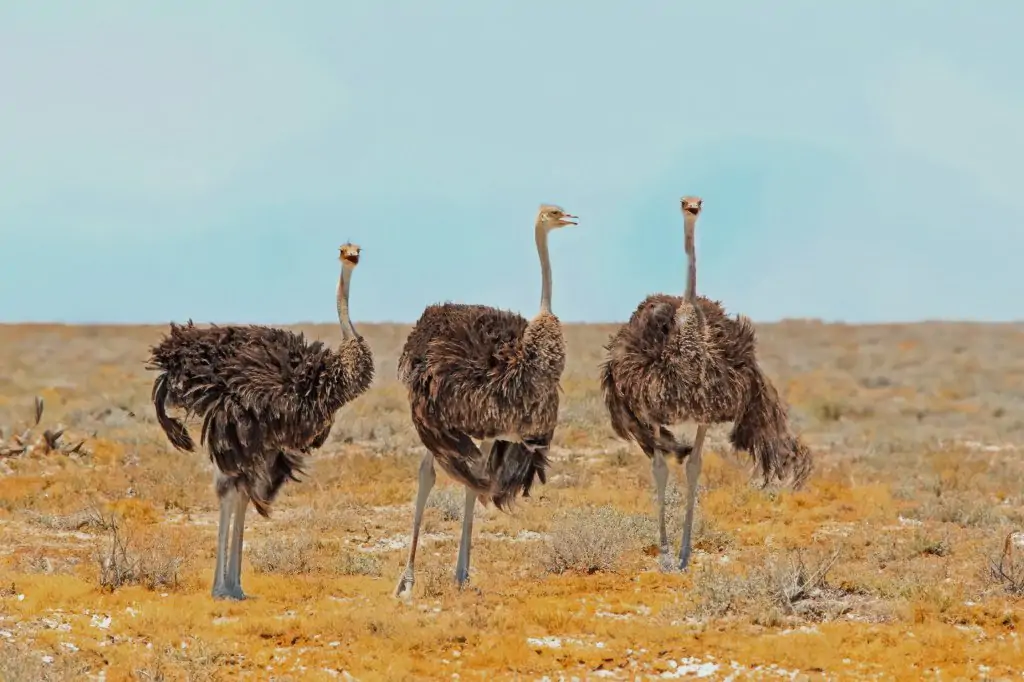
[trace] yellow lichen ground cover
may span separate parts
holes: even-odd
[[[744,460],[728,451],[725,426],[713,429],[702,484],[694,567],[687,575],[658,571],[650,471],[639,448],[612,439],[598,389],[597,366],[610,326],[570,325],[561,419],[549,480],[510,514],[480,508],[475,525],[471,587],[459,593],[452,584],[463,496],[442,475],[429,503],[412,603],[391,598],[407,549],[416,468],[421,452],[393,369],[407,326],[361,325],[377,356],[378,380],[367,395],[343,409],[327,445],[312,457],[308,479],[286,486],[269,521],[249,514],[242,579],[249,601],[217,603],[209,597],[217,522],[211,467],[204,456],[173,452],[154,421],[143,360],[160,327],[0,326],[0,492],[0,679],[212,680],[219,679],[628,679],[704,677],[708,679],[1013,679],[1024,666],[1019,630],[1024,599],[1024,510],[1024,383],[1024,356],[1019,351],[1022,328],[1009,325],[856,326],[789,322],[759,327],[762,363],[790,404],[792,417],[816,453],[817,469],[805,491],[752,488]],[[304,332],[330,341],[340,336],[331,326],[305,326]],[[681,470],[673,464],[672,506],[682,504]],[[42,432],[61,428],[59,447],[48,451]],[[40,423],[33,427],[35,396],[46,406]],[[678,513],[669,520],[678,545]]]

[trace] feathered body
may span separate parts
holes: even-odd
[[[149,368],[162,372],[154,381],[153,398],[160,425],[175,448],[192,451],[195,444],[181,421],[166,414],[166,406],[177,406],[202,419],[201,443],[205,443],[217,468],[247,494],[261,515],[268,516],[269,506],[283,482],[301,472],[303,455],[324,444],[338,409],[370,387],[374,373],[373,356],[361,336],[345,341],[335,350],[318,341],[308,342],[302,334],[261,326],[214,326],[199,329],[191,321],[186,325],[171,324],[170,332],[152,349]]]
[[[756,337],[752,322],[744,316],[729,317],[719,302],[696,296],[695,304],[688,304],[683,297],[657,294],[646,297],[606,346],[607,358],[602,367],[602,387],[613,430],[622,438],[635,440],[649,457],[656,447],[676,454],[682,460],[689,453],[690,445],[677,443],[665,426],[690,420],[704,424],[734,422],[729,439],[735,448],[748,451],[767,484],[773,479],[788,480],[795,486],[803,485],[813,466],[808,448],[791,431],[783,402],[756,360]]]
[[[555,205],[541,205],[533,228],[541,269],[540,312],[530,321],[517,314],[487,306],[449,303],[428,305],[410,332],[398,362],[398,377],[408,391],[412,421],[427,452],[420,463],[407,565],[393,594],[402,599],[412,594],[419,534],[428,495],[436,480],[435,459],[449,475],[465,485],[466,493],[455,578],[460,587],[468,580],[475,502],[491,500],[499,509],[506,509],[517,495],[528,496],[535,479],[546,482],[547,453],[557,424],[559,380],[565,365],[565,346],[560,324],[551,311],[552,274],[548,250],[548,234],[554,229],[576,224],[576,218]],[[486,458],[472,439],[494,439]]]
[[[427,306],[410,334],[399,359],[398,376],[408,391],[413,420],[424,444],[435,453],[441,467],[453,477],[489,497],[500,507],[520,492],[527,496],[535,476],[545,482],[546,452],[556,426],[559,401],[558,382],[565,365],[565,345],[559,321],[551,312],[542,312],[530,322],[518,314],[486,306],[448,303]],[[497,438],[487,462],[466,438]]]

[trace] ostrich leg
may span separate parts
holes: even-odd
[[[691,555],[692,530],[698,489],[698,481],[700,476],[702,463],[702,451],[707,429],[707,424],[698,424],[692,452],[686,462],[685,468],[687,484],[687,502],[679,560],[679,569],[685,571],[688,567]]]
[[[234,556],[236,539],[239,535],[238,550],[241,551],[241,535],[237,528],[245,523],[245,506],[249,501],[234,484],[234,478],[219,473],[216,480],[217,496],[220,500],[220,519],[217,529],[217,566],[213,574],[213,596],[217,599],[240,599],[245,597],[233,576],[237,560]]]
[[[468,580],[469,573],[473,520],[476,501],[482,492],[467,484],[460,544],[455,573],[456,584],[462,588]],[[467,434],[456,431],[448,431],[442,442],[444,447],[448,452],[448,456],[461,462],[470,464],[483,460],[483,455],[471,438]],[[507,448],[509,444],[499,440],[495,440],[491,449],[492,458],[499,449]]]
[[[218,476],[216,486],[220,508],[217,551],[214,580],[212,594],[213,598],[224,598],[229,596],[225,578],[231,521],[235,506],[234,496],[238,494],[231,480],[225,477]]]
[[[461,538],[455,574],[457,584],[461,588],[469,578],[470,553],[472,536],[473,517],[477,494],[471,487],[466,486],[466,493]]]
[[[665,569],[670,563],[669,555],[670,551],[666,525],[666,491],[668,476],[668,465],[661,450],[655,447],[651,456],[652,473],[656,487],[658,511],[660,562]]]
[[[422,460],[419,468],[417,494],[416,493],[412,535],[409,554],[406,568],[399,581],[394,593],[394,597],[405,598],[410,598],[414,580],[414,565],[421,523],[429,493],[434,485],[436,478],[433,461],[435,456],[429,451]]]
[[[241,588],[240,579],[243,539],[245,516],[249,501],[248,496],[236,490],[231,538],[231,542],[228,560],[226,582],[229,597],[236,600],[244,600],[246,596]]]

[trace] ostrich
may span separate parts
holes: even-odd
[[[539,313],[529,322],[518,314],[486,306],[448,303],[427,306],[408,337],[399,360],[398,375],[408,392],[412,419],[421,441],[429,451],[420,463],[408,562],[394,593],[396,597],[411,598],[419,532],[426,501],[436,479],[434,460],[466,489],[462,531],[454,579],[461,588],[468,579],[474,506],[477,499],[506,511],[518,493],[527,498],[535,476],[544,484],[546,480],[547,452],[555,430],[559,400],[559,379],[565,366],[565,344],[559,320],[551,311],[551,269],[548,252],[548,235],[554,229],[576,224],[578,218],[553,205],[541,205],[536,218],[535,235],[542,273],[542,289]],[[494,439],[487,461],[471,439]]]
[[[813,468],[809,450],[790,429],[785,405],[756,360],[756,341],[753,323],[744,316],[729,318],[719,302],[696,296],[696,263],[694,236],[697,219],[702,210],[702,198],[690,196],[681,198],[688,269],[684,297],[661,294],[648,295],[606,345],[607,355],[602,368],[602,390],[613,430],[622,439],[635,440],[651,461],[657,496],[661,566],[670,565],[665,516],[665,495],[668,473],[665,454],[673,454],[681,462],[686,459],[687,500],[678,565],[679,570],[687,570],[691,554],[691,535],[706,431],[710,424],[733,421],[730,442],[736,450],[746,450],[759,469],[765,486],[772,480],[787,481],[795,488],[802,486]],[[693,445],[677,440],[667,426],[688,420],[698,422]]]
[[[205,443],[218,470],[215,485],[220,507],[217,557],[212,595],[216,598],[245,599],[240,583],[241,555],[245,513],[250,500],[260,516],[269,517],[271,503],[285,481],[303,473],[304,455],[324,444],[338,409],[364,392],[372,382],[374,367],[371,351],[350,321],[348,307],[350,277],[359,260],[360,248],[352,243],[340,247],[341,274],[337,290],[337,309],[342,335],[341,345],[334,351],[318,341],[308,343],[302,334],[260,326],[213,326],[207,329],[171,324],[169,334],[152,349],[148,369],[161,371],[153,383],[153,398],[157,419],[174,448],[193,452],[195,445],[183,422],[166,414],[168,404],[186,409],[186,417],[194,415],[203,417],[201,443]]]

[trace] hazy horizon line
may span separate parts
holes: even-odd
[[[856,321],[815,317],[784,317],[773,319],[751,319],[755,325],[773,325],[791,323],[808,323],[840,326],[904,326],[938,324],[958,324],[1000,326],[1024,325],[1024,320],[1018,319],[995,320],[960,318],[884,319]],[[26,320],[17,321],[0,320],[0,327],[62,326],[69,327],[133,327],[168,326],[172,323],[186,324],[190,318],[179,320],[117,322],[103,321],[80,321]],[[263,322],[236,320],[204,321],[191,319],[196,325],[241,326],[250,325],[276,327],[315,326],[338,325],[338,320],[312,320]],[[576,320],[560,319],[561,324],[579,326],[597,326],[620,325],[628,320]],[[353,320],[353,325],[396,326],[412,326],[417,320]]]

